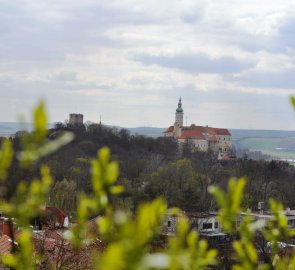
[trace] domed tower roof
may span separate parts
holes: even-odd
[[[181,98],[179,98],[178,106],[176,110],[177,113],[183,113],[182,102],[181,103]]]

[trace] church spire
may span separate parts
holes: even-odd
[[[175,119],[175,123],[178,127],[182,127],[183,125],[183,111],[181,97],[179,99],[178,106],[176,110]]]
[[[181,113],[183,113],[183,111],[181,97],[179,99],[178,105],[178,109],[177,107],[176,112]]]

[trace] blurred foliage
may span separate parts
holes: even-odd
[[[196,231],[191,231],[188,218],[177,209],[173,208],[169,209],[164,199],[158,198],[138,206],[134,214],[129,211],[114,208],[112,204],[112,198],[122,193],[125,187],[116,183],[119,175],[119,164],[112,159],[109,148],[102,148],[91,162],[91,182],[92,194],[79,193],[77,204],[77,222],[71,229],[66,232],[65,236],[74,248],[78,249],[89,244],[98,237],[107,244],[104,251],[94,256],[93,261],[93,267],[100,270],[131,269],[207,269],[216,267],[220,264],[217,250],[209,248],[207,241],[200,238]],[[1,200],[0,205],[4,215],[19,226],[21,232],[10,255],[4,255],[0,257],[1,263],[11,269],[37,269],[36,258],[40,255],[35,253],[32,243],[32,230],[30,226],[30,220],[40,214],[44,210],[48,197],[63,195],[68,196],[76,191],[75,183],[65,179],[51,188],[53,181],[48,167],[41,164],[40,159],[73,140],[73,135],[68,132],[63,132],[49,141],[46,129],[47,125],[44,104],[40,103],[34,111],[34,124],[35,130],[22,136],[21,149],[15,152],[9,140],[4,140],[1,145],[0,156],[0,180],[5,181],[9,174],[10,167],[15,157],[25,170],[34,165],[39,167],[39,177],[29,182],[20,181],[13,196],[10,201]],[[274,200],[270,200],[270,208],[273,214],[271,219],[266,222],[255,221],[251,213],[245,212],[242,216],[241,223],[237,227],[237,221],[243,211],[243,195],[245,191],[246,179],[230,179],[226,192],[215,186],[208,187],[210,192],[216,200],[219,210],[219,219],[224,230],[234,236],[232,257],[234,262],[231,268],[237,270],[246,269],[295,269],[295,255],[281,259],[279,255],[281,242],[294,236],[294,231],[289,229],[287,219],[282,213],[282,205]],[[210,181],[202,175],[196,175],[190,162],[184,159],[177,162],[175,166],[162,169],[156,172],[152,177],[159,180],[164,176],[177,178],[185,176],[180,182],[176,182],[183,192],[193,189],[197,190],[196,199],[205,191],[197,189],[198,184],[203,184],[206,189]],[[152,242],[157,238],[168,215],[178,216],[178,222],[175,236],[169,237],[167,247],[156,251],[152,250]],[[260,231],[268,242],[270,259],[269,263],[260,263],[255,237]],[[92,234],[87,234],[87,220],[98,213],[96,233]],[[100,134],[102,126],[91,126],[92,132]],[[127,132],[121,132],[121,136],[128,142],[129,138]],[[88,164],[88,159],[81,159],[77,161]],[[169,187],[166,182],[163,191]]]
[[[10,218],[10,231],[13,232],[12,223],[16,223],[21,228],[16,245],[14,239],[12,239],[13,246],[12,255],[2,255],[1,258],[2,263],[12,269],[34,269],[35,263],[33,259],[32,230],[30,226],[31,219],[42,213],[45,207],[52,180],[48,166],[40,165],[40,179],[32,179],[31,183],[20,181],[16,189],[14,197],[8,202],[3,199],[0,203],[0,208],[4,216]],[[72,135],[68,133],[50,142],[46,141],[47,125],[46,114],[44,108],[44,104],[40,103],[36,108],[34,112],[34,124],[35,130],[31,134],[27,134],[22,137],[22,150],[18,152],[14,153],[10,141],[6,140],[2,143],[2,147],[0,153],[0,178],[5,182],[14,155],[23,167],[28,167],[44,156],[49,154],[56,149],[63,145],[68,143],[72,139]]]

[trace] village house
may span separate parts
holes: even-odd
[[[209,213],[186,213],[190,223],[190,229],[198,232],[201,238],[206,239],[211,246],[216,246],[224,244],[231,241],[231,237],[227,234],[222,231],[222,227],[217,217],[217,213]],[[171,236],[175,235],[178,223],[181,218],[184,218],[180,215],[171,215],[167,217],[165,222],[162,228],[162,234],[167,236]]]
[[[185,143],[189,143],[194,151],[201,151],[205,152],[210,150],[211,151],[218,154],[218,158],[222,160],[230,159],[232,154],[232,149],[231,134],[228,129],[222,128],[217,128],[205,126],[200,126],[193,124],[189,126],[184,126],[183,121],[184,111],[183,111],[181,98],[180,97],[178,104],[175,115],[175,121],[174,125],[167,128],[164,133],[164,137],[169,138],[175,138],[182,147]]]
[[[43,244],[46,243],[46,248],[49,244],[55,246],[56,239],[52,240],[52,236],[45,235],[45,231],[47,232],[51,230],[53,232],[57,235],[58,233],[57,229],[65,229],[69,226],[69,222],[68,215],[57,207],[46,207],[45,211],[43,216],[34,218],[31,222],[31,226],[33,234],[34,244],[40,240],[40,236],[42,235]],[[16,248],[18,244],[17,242],[21,229],[12,221],[14,220],[3,216],[0,213],[0,254],[10,254],[13,248]],[[48,222],[52,223],[52,226],[48,226]],[[62,238],[60,235],[59,237],[61,240]]]
[[[17,245],[17,239],[20,231],[18,230],[13,222],[7,218],[0,216],[0,255],[9,255],[14,246],[15,248]]]
[[[240,223],[246,215],[248,215],[252,217],[254,221],[262,221],[265,223],[270,220],[272,219],[273,215],[271,211],[267,210],[260,209],[257,211],[251,211],[250,209],[246,212],[244,212],[240,213],[237,219],[237,227],[239,227]],[[284,210],[283,210],[282,214],[286,217],[288,224],[288,228],[293,229],[295,228],[295,210],[290,210],[292,209],[288,208]],[[295,238],[294,240],[294,245],[295,243]]]
[[[259,202],[258,206],[258,210],[253,211],[249,209],[245,212],[241,212],[237,217],[236,222],[236,227],[238,231],[241,223],[246,216],[250,216],[255,223],[256,221],[256,226],[258,226],[258,229],[255,235],[254,241],[257,248],[259,257],[258,258],[259,263],[263,263],[268,260],[271,256],[272,251],[271,248],[274,243],[267,241],[261,232],[262,228],[268,227],[267,223],[273,219],[273,215],[272,211],[268,210],[264,210],[264,202]],[[278,249],[276,256],[278,258],[290,258],[294,252],[295,248],[295,237],[290,237],[287,239],[282,238],[278,243],[277,241]],[[295,210],[291,210],[289,207],[280,213],[285,216],[287,220],[288,228],[294,230],[295,228]]]

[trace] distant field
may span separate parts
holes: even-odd
[[[33,128],[33,124],[31,123],[25,123],[7,122],[0,122],[0,137],[7,137],[12,136],[18,131],[22,130],[31,131]],[[52,128],[53,124],[48,124],[48,128]]]
[[[282,147],[281,146],[281,138],[245,138],[237,139],[233,138],[233,140],[239,147],[253,149],[268,150],[278,148]]]
[[[261,137],[257,138],[257,137],[252,138],[248,137],[244,138],[233,138],[235,145],[240,148],[247,149],[254,151],[260,151],[265,154],[275,157],[283,159],[295,159],[295,137],[286,137],[280,136],[282,137]]]

